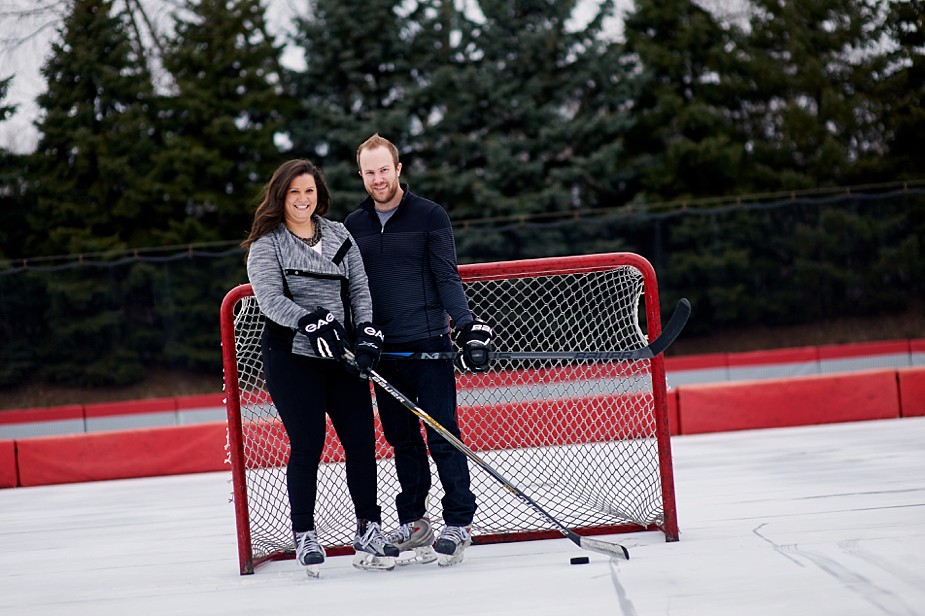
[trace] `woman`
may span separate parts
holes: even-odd
[[[296,557],[312,576],[317,576],[326,555],[315,530],[314,516],[317,488],[317,472],[325,440],[327,412],[345,451],[347,482],[358,520],[354,565],[364,569],[392,569],[399,550],[385,541],[381,528],[381,510],[377,503],[377,477],[372,403],[367,381],[357,377],[377,363],[383,340],[381,332],[372,325],[372,306],[361,256],[345,226],[324,218],[332,203],[322,172],[308,160],[290,160],[275,171],[256,210],[250,234],[242,244],[247,252],[247,271],[256,299],[265,319],[262,350],[267,387],[288,434],[291,452],[286,473]],[[356,360],[347,363],[343,351],[352,349]]]

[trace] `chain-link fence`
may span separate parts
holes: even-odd
[[[845,191],[825,196],[782,197],[747,203],[701,204],[618,208],[543,220],[504,219],[456,222],[456,238],[460,263],[627,251],[646,256],[658,273],[664,304],[671,307],[682,296],[690,298],[695,310],[686,333],[703,335],[732,326],[812,323],[840,316],[892,315],[925,298],[925,189],[912,187],[877,192]],[[0,389],[31,379],[87,387],[122,385],[142,380],[151,366],[221,374],[216,308],[229,288],[246,281],[243,255],[235,243],[202,246],[0,262]]]

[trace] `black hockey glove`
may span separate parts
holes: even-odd
[[[456,342],[460,348],[461,352],[456,362],[458,367],[463,370],[469,370],[475,372],[487,372],[490,361],[492,331],[490,325],[477,319],[458,330],[456,337]]]
[[[384,337],[383,333],[370,322],[363,322],[358,325],[354,352],[356,367],[360,374],[364,374],[369,370],[375,368],[379,360],[381,354]]]
[[[319,357],[336,359],[341,362],[346,346],[346,333],[343,327],[328,310],[319,306],[316,310],[301,318],[298,323],[298,330],[308,337],[315,352]]]

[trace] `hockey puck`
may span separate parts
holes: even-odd
[[[589,557],[585,556],[578,556],[574,557],[571,557],[570,562],[571,565],[588,564],[589,562]]]

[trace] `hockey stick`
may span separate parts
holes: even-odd
[[[373,381],[437,432],[452,445],[504,486],[516,497],[543,515],[566,537],[580,548],[625,560],[629,560],[629,553],[626,547],[618,544],[579,535],[561,523],[521,490],[512,484],[477,455],[470,448],[374,370],[370,369],[366,372]],[[347,362],[354,362],[354,355],[346,350],[344,356]]]
[[[691,306],[687,298],[682,298],[662,332],[653,342],[639,349],[616,351],[527,352],[507,352],[493,351],[489,353],[489,360],[549,360],[594,361],[637,361],[651,359],[663,353],[678,337],[686,324],[691,312]],[[455,360],[459,354],[456,350],[447,352],[382,352],[382,358],[392,360],[406,360],[410,359],[429,360]]]

